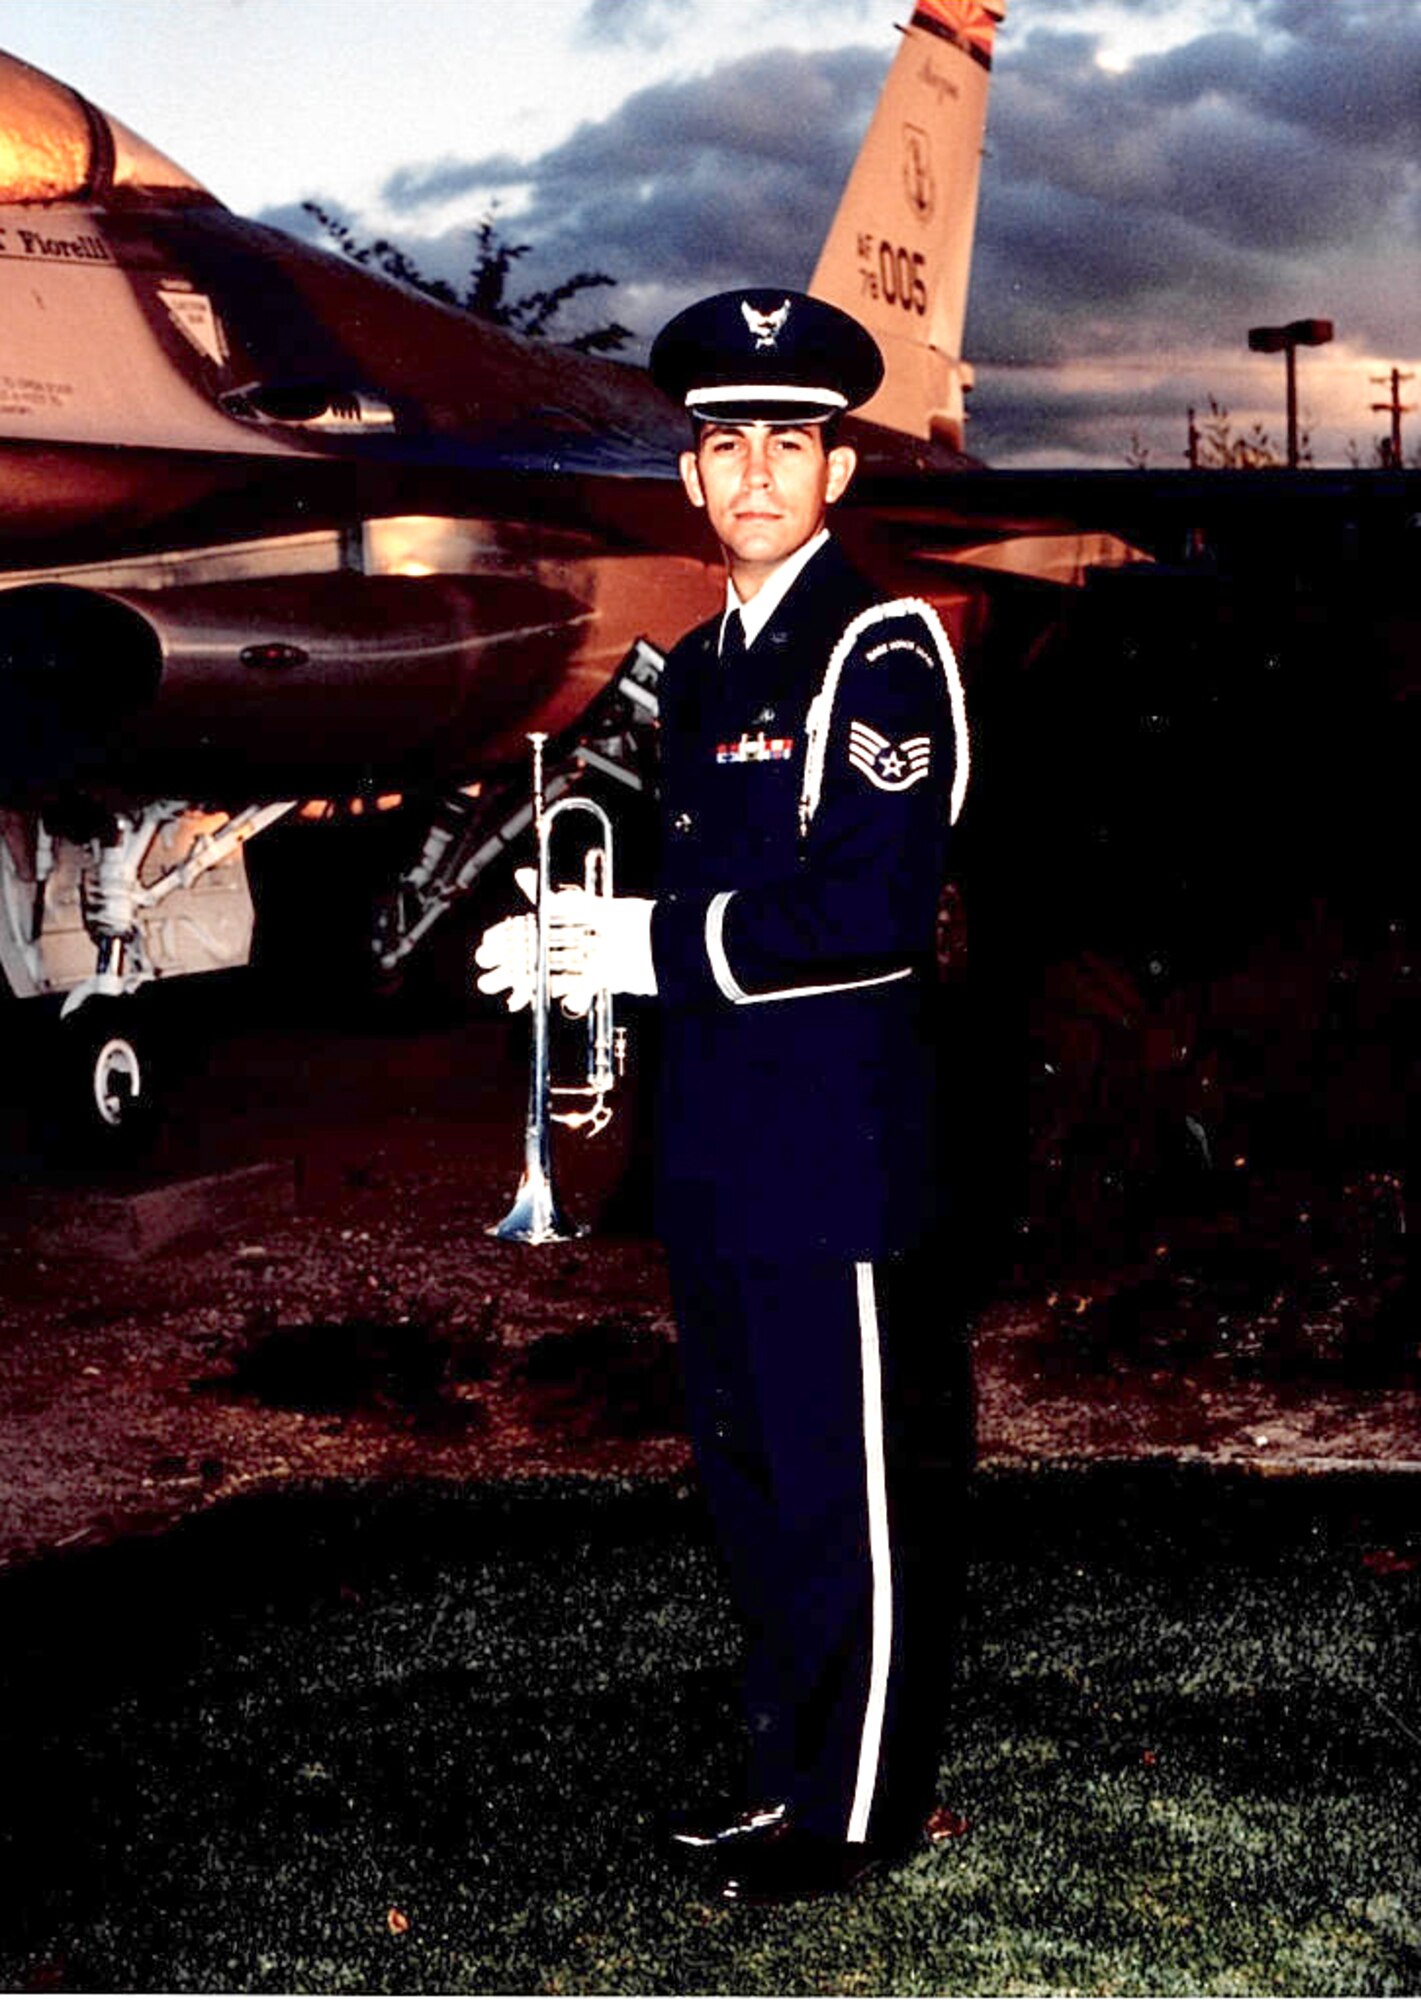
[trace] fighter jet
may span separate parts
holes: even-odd
[[[239,218],[172,160],[62,83],[0,55],[0,969],[19,1000],[61,1002],[81,1116],[118,1133],[143,1109],[146,1067],[129,1000],[153,981],[244,964],[254,933],[243,846],[275,821],[337,801],[422,800],[428,834],[386,910],[376,951],[392,967],[528,820],[516,803],[531,730],[563,750],[554,786],[591,767],[637,785],[636,726],[654,716],[657,651],[712,605],[720,572],[702,525],[670,495],[685,423],[636,368],[519,338],[265,225]],[[1006,0],[919,0],[813,283],[872,323],[890,359],[884,388],[856,431],[866,471],[883,476],[961,469],[966,367],[960,349],[992,39]],[[940,604],[963,595],[932,577]]]

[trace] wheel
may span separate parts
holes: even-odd
[[[127,1162],[143,1151],[153,1137],[157,1120],[155,1066],[149,1037],[136,1000],[103,999],[87,1001],[75,1014],[58,1023],[41,1075],[36,1134],[43,1154],[59,1164],[107,1165]]]
[[[133,1119],[142,1103],[143,1091],[143,1067],[135,1042],[127,1035],[109,1034],[94,1052],[89,1067],[89,1082],[98,1119],[104,1128],[117,1132]]]

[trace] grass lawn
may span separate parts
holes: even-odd
[[[671,1487],[568,1484],[489,1489],[330,1489],[232,1502],[164,1537],[53,1560],[3,1582],[0,1984],[9,1989],[725,1993],[1415,1993],[1421,1989],[1416,1620],[1421,1589],[1421,1482],[1269,1480],[1149,1467],[984,1476],[975,1487],[968,1619],[941,1795],[969,1827],[843,1901],[763,1913],[719,1907],[702,1876],[661,1853],[658,1814],[732,1779],[734,1637],[696,1500]]]

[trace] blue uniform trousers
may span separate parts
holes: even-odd
[[[855,1261],[815,1256],[710,1258],[671,1246],[669,1260],[693,1444],[748,1643],[743,1682],[752,1797],[788,1802],[797,1825],[833,1840],[900,1842],[917,1830],[933,1799],[962,1545],[959,1444],[970,1425],[963,1388],[965,1350],[936,1293],[926,1290],[918,1258]],[[926,1318],[935,1361],[926,1373],[912,1365],[913,1393],[904,1395],[912,1349],[920,1347]]]

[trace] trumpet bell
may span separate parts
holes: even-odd
[[[572,1240],[587,1233],[587,1226],[572,1223],[563,1211],[550,1178],[545,1173],[524,1171],[510,1209],[498,1223],[488,1227],[485,1233],[500,1240],[537,1246],[549,1243]]]

